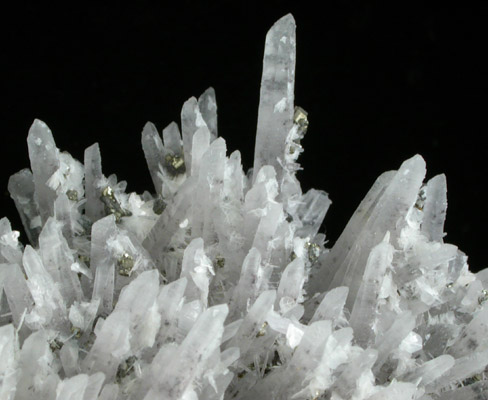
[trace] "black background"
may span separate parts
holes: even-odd
[[[303,143],[305,151],[300,160],[304,170],[299,174],[304,189],[314,187],[328,191],[333,202],[325,223],[330,244],[335,241],[352,213],[378,175],[384,171],[398,168],[402,161],[419,152],[426,160],[429,178],[440,173],[447,174],[449,207],[446,228],[446,241],[456,244],[469,255],[472,270],[486,267],[485,245],[488,220],[486,215],[487,151],[485,143],[487,94],[486,31],[487,3],[457,2],[463,6],[437,6],[411,2],[325,1],[321,10],[304,2],[156,2],[139,1],[130,6],[89,6],[82,2],[68,2],[65,9],[47,9],[42,5],[19,4],[16,10],[3,10],[1,29],[1,183],[1,214],[9,217],[15,229],[22,228],[6,189],[9,175],[29,165],[26,142],[27,131],[35,117],[44,120],[53,131],[58,146],[82,161],[84,149],[95,141],[100,142],[104,172],[128,181],[128,190],[140,192],[152,187],[140,143],[140,133],[146,120],[153,121],[160,130],[173,120],[178,121],[182,102],[212,86],[216,89],[219,112],[219,133],[226,139],[229,152],[240,148],[246,169],[252,164],[262,59],[266,31],[280,16],[292,11],[297,23],[296,104],[309,111],[310,129]]]

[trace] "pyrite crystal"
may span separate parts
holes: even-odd
[[[488,363],[488,271],[470,273],[465,256],[455,245],[443,243],[446,208],[446,178],[441,174],[425,182],[425,161],[418,155],[406,161],[396,170],[383,173],[376,181],[331,249],[319,229],[331,202],[325,192],[313,189],[303,193],[296,177],[297,159],[303,149],[299,142],[308,128],[308,115],[294,103],[295,21],[290,14],[276,22],[266,36],[254,165],[249,173],[243,171],[238,150],[227,156],[225,140],[217,135],[217,101],[213,88],[183,104],[181,127],[172,122],[160,134],[150,122],[142,130],[142,145],[154,186],[154,194],[126,193],[126,183],[103,173],[98,143],[86,148],[83,163],[58,150],[47,124],[35,119],[27,138],[31,167],[12,175],[8,187],[22,220],[30,244],[22,245],[6,217],[0,221],[0,385],[0,399],[106,400],[127,399],[219,400],[224,399],[436,400],[488,398],[485,370]]]

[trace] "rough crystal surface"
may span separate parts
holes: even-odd
[[[447,203],[445,175],[439,175],[425,182],[426,165],[418,154],[378,178],[331,249],[319,229],[331,202],[326,192],[312,189],[303,194],[296,176],[298,155],[303,151],[300,142],[308,127],[307,112],[294,106],[295,22],[290,14],[273,24],[266,39],[253,173],[243,171],[239,151],[228,155],[225,140],[218,137],[216,96],[212,87],[183,105],[180,128],[173,121],[160,133],[151,122],[144,126],[141,139],[154,189],[141,195],[126,192],[126,183],[102,172],[101,150],[96,143],[85,150],[83,164],[57,149],[52,133],[44,122],[35,119],[27,138],[31,167],[12,175],[8,186],[30,243],[23,246],[6,218],[0,219],[0,399],[92,400],[153,399],[191,400],[252,399],[288,400],[473,399],[488,398],[487,369],[488,355],[488,272],[470,273],[464,253],[443,241]]]

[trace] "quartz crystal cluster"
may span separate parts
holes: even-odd
[[[31,167],[12,175],[8,187],[22,220],[30,244],[22,245],[6,217],[0,221],[0,399],[114,400],[119,399],[216,400],[220,399],[273,400],[488,399],[488,382],[485,375],[488,355],[488,270],[473,274],[468,269],[466,256],[455,246],[443,242],[446,207],[446,180],[442,174],[425,182],[425,161],[418,155],[406,161],[395,171],[384,172],[376,181],[331,249],[326,247],[324,234],[318,232],[331,201],[325,192],[313,189],[303,193],[295,176],[301,140],[308,126],[307,113],[294,105],[295,21],[289,14],[274,24],[266,38],[254,164],[254,168],[244,173],[238,150],[227,156],[225,140],[217,135],[217,101],[213,88],[183,104],[180,127],[172,122],[160,134],[150,122],[142,131],[142,145],[154,186],[154,193],[126,193],[126,183],[103,173],[98,143],[86,148],[83,163],[58,149],[46,124],[36,119],[27,138]]]

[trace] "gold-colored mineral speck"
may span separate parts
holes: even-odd
[[[182,156],[177,154],[167,154],[165,158],[167,168],[172,174],[177,175],[184,173],[186,170],[185,164]]]
[[[49,342],[49,343],[51,351],[53,352],[61,349],[64,343],[58,339],[56,338]]]
[[[166,207],[166,203],[164,201],[161,197],[159,197],[154,201],[153,206],[153,212],[158,215],[161,215]]]
[[[109,185],[102,190],[102,196],[106,198],[115,198],[113,190]]]
[[[256,335],[256,337],[261,337],[265,335],[266,333],[266,329],[268,325],[269,324],[265,321],[262,326],[261,328]]]
[[[217,267],[222,268],[225,266],[225,258],[221,256],[217,256],[215,260],[215,263]]]
[[[482,378],[481,374],[477,374],[470,377],[468,378],[463,381],[462,382],[462,386],[468,386],[477,382],[481,381],[482,379]]]
[[[122,379],[129,375],[132,370],[133,370],[135,362],[138,360],[135,356],[131,356],[128,358],[119,365],[116,376],[116,381],[120,383]]]
[[[320,396],[320,394],[317,390],[315,393],[315,396],[310,400],[318,400]]]
[[[130,276],[131,271],[134,266],[134,260],[132,256],[129,253],[125,252],[120,258],[118,261],[119,270],[118,271],[120,275],[125,276]]]
[[[488,290],[484,289],[482,291],[482,295],[478,298],[478,302],[480,306],[481,305],[486,302],[487,299],[488,301]]]
[[[133,215],[130,211],[124,210],[116,198],[113,190],[109,185],[102,190],[101,199],[105,206],[105,210],[107,214],[113,214],[118,223],[122,217]]]
[[[295,106],[294,113],[294,123],[298,125],[303,134],[307,131],[309,123],[308,118],[308,113],[302,108],[298,106]]]
[[[311,242],[307,242],[305,246],[306,246],[308,252],[308,256],[309,260],[312,264],[316,262],[318,260],[320,253],[320,248],[318,244]]]
[[[73,190],[71,189],[67,191],[66,194],[69,200],[74,201],[78,201],[78,192],[75,190]]]
[[[90,257],[85,255],[79,255],[78,257],[80,261],[87,265],[89,265],[90,261]]]
[[[420,189],[417,197],[415,205],[414,205],[418,210],[423,211],[424,205],[426,198],[425,184]]]
[[[73,326],[71,327],[71,331],[74,335],[74,337],[78,339],[79,338],[82,336],[82,332],[80,328]]]
[[[243,370],[241,371],[237,374],[238,379],[239,378],[240,379],[244,377],[247,373],[247,371],[245,370]]]

